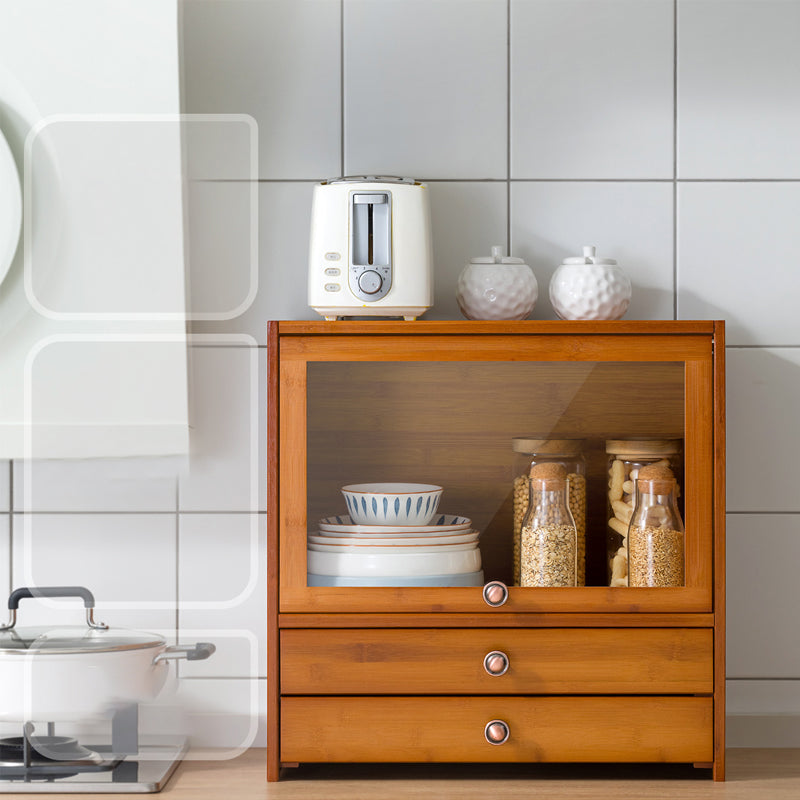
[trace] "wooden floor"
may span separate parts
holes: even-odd
[[[309,765],[284,771],[281,782],[269,784],[264,783],[264,751],[252,750],[235,760],[226,762],[185,762],[162,794],[194,800],[253,800],[267,798],[299,800],[414,800],[421,798],[472,800],[515,800],[535,796],[558,800],[649,800],[674,798],[684,800],[798,800],[800,796],[800,750],[776,749],[749,750],[735,749],[728,751],[728,780],[723,783],[712,783],[709,771],[680,766],[638,765],[629,767],[615,766],[533,765],[516,766],[456,765],[391,765],[331,766]]]
[[[285,771],[281,782],[266,784],[264,750],[252,750],[235,759],[215,761],[185,761],[159,796],[175,800],[261,800],[273,798],[292,800],[416,800],[423,797],[439,800],[518,800],[537,796],[550,800],[796,800],[800,799],[800,749],[736,749],[728,751],[728,780],[722,784],[712,782],[708,771],[679,766],[639,765],[633,767],[554,765],[497,766],[475,765],[417,765],[305,766]],[[98,794],[49,794],[75,800],[98,798]],[[2,798],[32,798],[32,794],[2,794]]]

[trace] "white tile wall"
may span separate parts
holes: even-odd
[[[49,460],[14,461],[14,492],[13,503],[15,511],[58,512],[168,512],[177,510],[177,476],[183,460],[179,458],[157,458]]]
[[[11,469],[11,462],[7,461],[0,461],[0,512],[6,511],[10,510],[10,497],[11,485],[10,481]]]
[[[583,0],[511,0],[511,174],[513,178],[672,178],[673,168],[673,4],[671,0],[605,0],[596,3]]]
[[[232,749],[264,739],[264,612],[263,509],[265,320],[314,317],[306,302],[306,268],[312,184],[323,177],[360,170],[413,175],[431,181],[436,303],[428,318],[456,319],[455,282],[466,260],[499,243],[534,267],[541,292],[533,317],[552,318],[546,286],[557,263],[587,243],[619,261],[634,282],[629,318],[723,318],[728,320],[729,651],[730,745],[800,745],[798,649],[790,630],[800,509],[791,482],[800,446],[794,412],[800,398],[800,332],[793,300],[800,288],[792,237],[800,215],[797,80],[800,58],[793,42],[800,6],[795,0],[591,0],[183,0],[184,110],[223,116],[217,123],[195,120],[201,133],[189,137],[190,176],[196,180],[189,198],[192,300],[198,311],[224,310],[231,319],[195,321],[191,381],[192,453],[181,471],[177,512],[174,479],[150,467],[123,478],[112,463],[33,463],[33,509],[50,513],[23,514],[23,464],[14,463],[14,497],[6,462],[0,462],[0,555],[0,593],[13,551],[15,585],[28,573],[40,583],[71,581],[92,583],[107,622],[179,632],[186,637],[215,631],[220,651],[209,661],[183,666],[179,691],[188,729],[198,744]],[[249,291],[250,116],[258,123],[258,290],[248,310],[235,308]],[[2,524],[9,503],[14,517],[13,549]],[[260,582],[247,598],[236,599],[254,570]],[[259,522],[258,555],[250,547],[249,522]],[[250,501],[256,447],[256,504]],[[35,622],[45,612],[35,603],[28,613]]]
[[[153,631],[174,631],[176,622],[177,570],[176,557],[177,517],[173,514],[124,513],[119,514],[15,514],[13,522],[13,586],[53,586],[76,585],[87,587],[95,596],[98,619],[111,626]],[[28,625],[46,624],[83,625],[83,606],[75,601],[29,600],[20,613]]]
[[[344,91],[345,173],[350,174],[385,174],[427,178],[501,178],[506,176],[507,150],[507,69],[506,62],[507,12],[505,0],[470,0],[467,6],[457,0],[344,0]]]
[[[219,322],[207,321],[195,322],[191,328],[197,332],[245,333],[260,344],[266,344],[266,320],[288,318],[307,319],[314,314],[307,305],[307,288],[308,250],[313,182],[263,182],[259,184],[259,221],[258,262],[260,266],[257,293],[252,305],[240,315],[230,320]],[[217,203],[197,208],[198,217],[191,227],[199,232],[208,226],[227,226],[231,231],[241,230],[242,222],[237,216],[237,208]],[[206,276],[213,269],[215,273],[225,275],[230,268],[224,251],[215,249],[212,255],[205,251],[203,271]],[[232,249],[237,281],[243,252],[243,242]],[[204,279],[206,298],[214,291],[214,283]],[[220,215],[216,220],[208,218],[208,213]]]
[[[187,261],[188,309],[192,319],[231,319],[245,312],[254,301],[258,290],[258,184],[250,181],[223,181],[191,180],[186,186],[187,214]]]
[[[0,514],[0,601],[6,600],[13,587],[11,583],[11,516],[8,514]],[[5,615],[1,623],[6,623]]]
[[[800,124],[800,105],[797,94],[800,54],[796,45],[796,35],[800,25],[800,4],[791,0],[745,0],[741,2],[721,2],[717,0],[678,0],[678,173],[680,178],[751,178],[800,179],[800,150],[792,133]]]
[[[266,680],[245,680],[182,679],[178,688],[177,699],[185,714],[185,730],[190,739],[191,750],[188,756],[192,759],[207,760],[231,758],[249,747],[266,747]]]
[[[266,527],[264,514],[218,514],[180,514],[179,619],[182,641],[189,644],[185,630],[208,631],[205,636],[216,644],[217,650],[210,660],[181,664],[181,677],[253,678],[266,676]]]
[[[252,115],[259,125],[259,174],[263,179],[296,178],[319,179],[339,173],[341,144],[340,100],[340,4],[325,0],[182,0],[184,89],[183,108],[188,113],[244,113]],[[205,174],[209,177],[244,177],[225,173]],[[220,169],[230,168],[230,162],[222,161]]]
[[[673,318],[673,267],[672,188],[669,184],[649,182],[513,182],[511,190],[511,240],[514,255],[522,257],[534,269],[539,285],[539,299],[532,316],[537,319],[555,319],[549,299],[549,280],[564,257],[581,255],[583,245],[596,245],[598,256],[615,258],[630,277],[633,284],[632,300],[626,319]]]
[[[179,506],[181,511],[227,511],[254,512],[265,507],[265,478],[263,468],[266,443],[264,439],[263,406],[265,371],[263,359],[253,341],[246,336],[197,334],[192,336],[190,351],[190,458],[179,478]]]
[[[746,182],[740,183],[693,182],[680,184],[678,191],[678,307],[681,318],[727,318],[726,339],[728,345],[800,345],[800,325],[790,322],[796,314],[796,301],[797,249],[795,234],[800,213],[800,182]]]
[[[800,402],[800,347],[786,348],[731,348],[727,354],[727,494],[729,511],[750,512],[800,512],[800,497],[792,484],[800,446],[800,428],[797,423],[797,409]]]
[[[790,633],[796,629],[797,598],[795,566],[800,558],[800,514],[729,514],[727,521],[727,578],[734,590],[729,593],[727,604],[727,674],[734,678],[790,678],[800,675],[800,638]],[[797,684],[798,696],[800,703],[800,683]]]

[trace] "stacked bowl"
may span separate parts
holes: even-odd
[[[342,488],[349,514],[324,518],[319,522],[319,530],[308,535],[308,586],[478,586],[484,583],[478,544],[479,532],[471,529],[471,520],[466,517],[437,513],[442,487],[426,484],[381,483],[349,485]]]

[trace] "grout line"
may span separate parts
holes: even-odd
[[[511,68],[511,0],[507,0],[506,6],[507,18],[506,64],[507,74],[506,98],[507,102],[506,117],[507,130],[506,143],[507,152],[506,157],[506,235],[507,239],[506,252],[507,256],[512,256],[511,209],[511,84],[512,73]]]
[[[451,183],[608,183],[632,184],[637,183],[668,183],[717,184],[721,183],[738,184],[756,183],[761,184],[800,184],[800,178],[657,178],[603,178],[593,177],[559,178],[527,178],[435,177],[418,176],[418,180],[428,183],[446,182]],[[326,175],[317,177],[299,178],[259,178],[258,180],[230,178],[206,178],[192,179],[192,183],[248,183],[271,184],[313,184],[333,176]]]
[[[800,677],[766,677],[736,676],[726,676],[726,681],[758,681],[781,682],[795,682],[800,681]],[[771,712],[774,713],[785,713],[783,712]],[[751,712],[742,712],[746,714]]]
[[[672,234],[673,256],[673,316],[675,320],[679,319],[678,290],[678,190],[677,179],[678,175],[677,152],[678,120],[677,122],[678,104],[678,16],[677,0],[673,0],[673,134],[672,138],[673,154],[673,172],[672,211],[673,215]]]
[[[796,510],[791,511],[771,510],[753,510],[749,511],[737,510],[726,510],[726,515],[746,515],[769,516],[793,516],[800,515],[800,511]]]
[[[773,349],[796,349],[800,348],[800,344],[795,345],[793,344],[760,344],[756,345],[726,345],[726,350],[750,350]]]
[[[345,59],[344,52],[345,48],[344,25],[344,0],[340,0],[340,97],[340,176],[346,176],[345,167]]]

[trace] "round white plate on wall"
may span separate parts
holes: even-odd
[[[8,144],[1,130],[0,132],[0,284],[4,280],[12,263],[18,246],[22,223],[22,209],[23,205],[20,180],[15,161]]]

